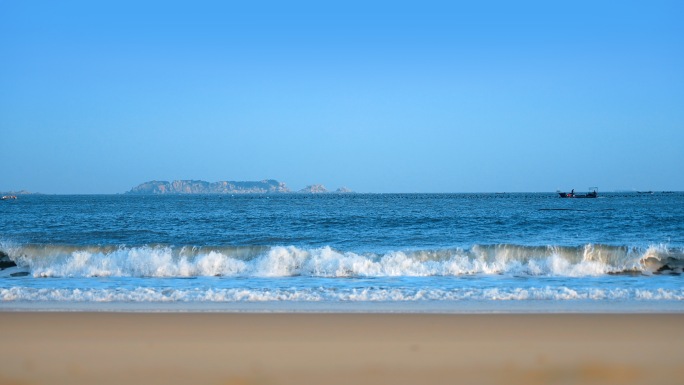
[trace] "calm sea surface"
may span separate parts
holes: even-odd
[[[625,194],[602,194],[596,199],[561,199],[555,194],[327,194],[133,196],[129,195],[57,196],[31,195],[0,203],[0,250],[18,266],[0,270],[0,309],[67,308],[111,309],[115,308],[193,310],[264,310],[435,311],[453,312],[474,310],[590,311],[594,309],[624,311],[684,311],[684,193]]]

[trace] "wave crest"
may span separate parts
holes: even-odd
[[[59,245],[30,245],[15,247],[4,247],[4,251],[21,269],[25,269],[35,277],[173,277],[228,276],[278,277],[297,276],[332,277],[447,276],[494,274],[544,276],[596,276],[606,274],[634,273],[649,274],[665,272],[681,273],[684,266],[684,251],[671,249],[664,245],[655,245],[644,249],[638,248],[589,244],[577,247],[553,246],[476,245],[468,249],[412,250],[395,251],[382,254],[346,252],[327,247],[315,248],[299,248],[294,246],[197,247],[175,247],[164,245],[154,245],[135,247],[69,246]]]

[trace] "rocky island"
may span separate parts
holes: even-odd
[[[300,193],[316,194],[317,193],[326,193],[329,191],[323,185],[319,184],[313,184],[315,185],[310,185],[305,188],[298,191]]]
[[[171,182],[165,181],[151,181],[140,184],[129,191],[128,194],[234,194],[257,193],[285,193],[290,191],[284,183],[275,180],[247,181],[240,182],[236,181],[228,181],[210,182],[198,180],[176,180]]]
[[[298,191],[298,193],[315,194],[328,193],[332,193],[332,191],[329,191],[324,185],[320,184],[313,184],[315,185],[310,185]],[[353,193],[353,191],[345,187],[341,187],[333,192],[337,194],[346,193]]]
[[[260,181],[226,181],[210,182],[199,180],[176,180],[171,182],[165,181],[151,181],[145,182],[131,189],[125,194],[148,195],[171,194],[259,194],[282,193],[291,193],[292,191],[282,182],[275,180],[269,179]],[[297,192],[301,193],[328,193],[328,190],[322,185],[311,185]],[[336,193],[351,193],[352,191],[343,187],[336,190]]]
[[[29,191],[25,190],[21,190],[19,191],[0,191],[0,195],[9,195],[13,196],[26,195],[38,195],[37,193],[33,193]]]

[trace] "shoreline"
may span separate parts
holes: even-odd
[[[548,301],[542,300],[495,301],[471,301],[359,301],[355,302],[335,301],[265,301],[243,302],[112,302],[33,301],[0,302],[0,313],[7,312],[83,312],[106,313],[198,313],[311,314],[443,314],[447,315],[472,314],[684,314],[684,303],[678,300],[636,301],[607,301],[585,300]]]
[[[183,313],[67,312],[3,312],[0,319],[5,331],[0,349],[0,384],[111,384],[130,383],[163,384],[203,383],[214,384],[296,384],[313,383],[338,384],[450,384],[454,383],[511,384],[579,383],[588,384],[677,384],[684,375],[684,336],[681,332],[684,314],[381,314]]]

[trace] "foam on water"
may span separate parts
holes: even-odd
[[[115,289],[95,288],[82,289],[78,288],[39,288],[15,286],[8,288],[0,288],[0,301],[119,302],[241,302],[296,301],[314,302],[325,301],[379,302],[394,301],[525,301],[529,300],[542,301],[553,300],[557,301],[582,300],[628,301],[633,300],[661,301],[684,300],[684,289],[636,289],[614,288],[610,289],[554,287],[550,286],[519,288],[470,288],[446,290],[442,289],[384,288],[371,287],[360,289],[300,288],[280,289],[230,288],[176,289],[166,288],[119,288]]]
[[[207,303],[217,309],[278,303],[282,309],[333,304],[353,309],[396,308],[462,308],[478,302],[552,308],[586,309],[582,303],[600,304],[601,309],[655,308],[682,311],[684,254],[684,194],[601,194],[606,198],[589,200],[569,200],[550,194],[377,194],[319,195],[297,194],[239,196],[66,196],[30,195],[10,205],[0,205],[0,308],[57,304],[67,309],[71,303],[96,309],[136,303],[139,309],[154,309],[159,304],[183,310]]]
[[[681,273],[684,266],[684,251],[669,248],[665,245],[653,245],[645,249],[591,244],[575,247],[546,246],[540,247],[502,244],[498,245],[476,245],[468,249],[413,250],[393,251],[380,254],[347,252],[326,247],[316,248],[300,248],[292,246],[257,247],[174,247],[162,245],[127,247],[29,245],[12,247],[4,246],[4,252],[18,264],[17,270],[28,271],[33,277],[191,277],[214,276],[243,277],[281,277],[300,276],[323,277],[403,277],[482,275],[541,276],[583,277],[627,273],[650,274],[664,272]]]

